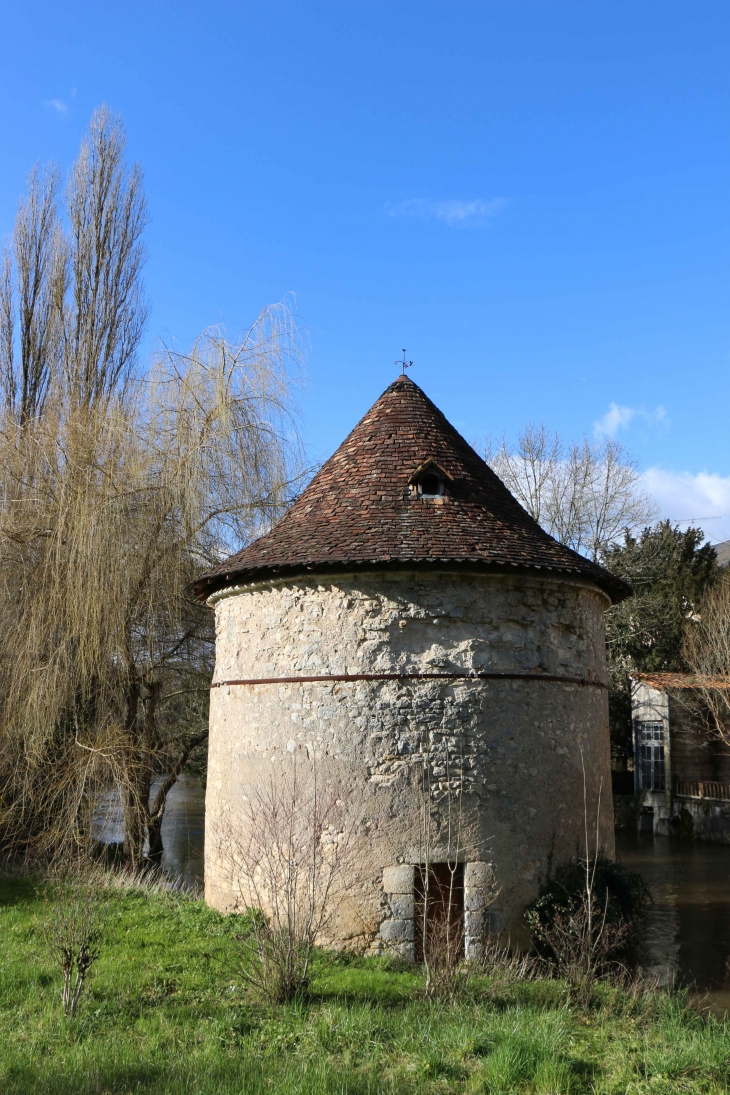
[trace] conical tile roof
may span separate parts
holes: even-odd
[[[581,577],[594,582],[615,601],[628,596],[631,588],[602,568],[551,538],[523,509],[492,470],[451,425],[421,389],[404,375],[389,386],[272,530],[193,583],[194,594],[202,600],[219,589],[264,578],[357,567],[458,565],[470,569],[540,570]],[[437,498],[420,497],[412,485],[413,477],[432,460],[445,479],[445,495]]]

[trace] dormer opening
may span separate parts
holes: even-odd
[[[420,498],[429,499],[437,499],[446,497],[447,483],[451,481],[451,477],[433,459],[429,459],[417,469],[411,477],[409,484],[411,493]]]
[[[418,492],[421,497],[435,497],[442,496],[444,492],[444,484],[442,479],[436,473],[430,472],[421,477],[417,482]]]

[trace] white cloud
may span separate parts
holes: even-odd
[[[663,406],[658,405],[654,411],[647,411],[642,408],[634,408],[610,402],[608,411],[600,418],[594,422],[594,434],[597,438],[614,437],[620,429],[627,429],[635,418],[641,418],[647,425],[663,424],[667,429],[671,423]]]
[[[63,100],[56,98],[48,100],[44,100],[43,105],[54,110],[59,114],[65,114],[69,109],[67,104]]]
[[[393,217],[401,216],[440,220],[450,226],[468,223],[477,223],[493,217],[507,205],[506,199],[500,197],[489,200],[478,199],[470,200],[446,199],[439,200],[425,199],[410,199],[396,203],[387,202],[385,207],[388,214]]]
[[[654,467],[647,470],[643,476],[644,487],[657,502],[662,517],[684,526],[692,524],[702,527],[708,539],[714,542],[730,539],[730,477],[704,471],[699,473],[673,472]]]
[[[620,428],[627,428],[637,412],[632,408],[618,405],[613,401],[609,406],[609,411],[599,419],[594,422],[594,432],[596,436],[614,436]]]

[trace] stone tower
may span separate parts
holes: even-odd
[[[403,375],[389,386],[274,529],[194,584],[196,595],[215,607],[217,644],[211,703],[206,818],[205,900],[221,910],[233,907],[231,883],[216,852],[215,834],[247,786],[271,776],[293,751],[316,762],[319,778],[345,781],[357,840],[359,910],[337,928],[341,942],[371,937],[412,953],[414,893],[423,865],[457,857],[467,936],[474,935],[480,888],[492,869],[501,892],[490,912],[493,925],[513,930],[550,864],[573,856],[584,835],[584,768],[592,820],[602,785],[599,841],[609,856],[614,850],[603,612],[630,592],[622,582],[545,534],[418,386]],[[446,824],[459,811],[458,848]],[[428,798],[428,846],[424,848],[423,797]]]

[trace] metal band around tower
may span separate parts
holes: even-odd
[[[315,675],[226,680],[213,682],[210,688],[217,688],[229,686],[247,686],[296,683],[317,683],[375,681],[447,680],[508,680],[558,683],[603,689],[607,689],[607,685],[601,681],[561,675],[508,672],[460,672],[440,673],[418,672],[402,672],[398,673],[366,673]]]

